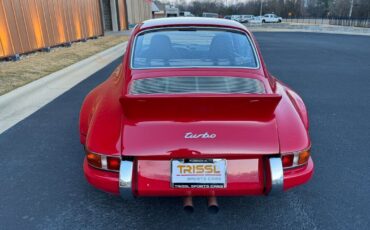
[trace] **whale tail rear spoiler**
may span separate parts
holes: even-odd
[[[175,95],[162,94],[160,95],[127,95],[120,98],[120,102],[124,111],[124,115],[126,119],[135,121],[146,120],[179,120],[183,121],[202,120],[250,120],[254,119],[259,120],[272,118],[275,110],[281,99],[281,95],[275,94],[213,94],[207,95],[203,94],[199,95]]]

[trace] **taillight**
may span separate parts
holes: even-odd
[[[285,168],[293,168],[299,166],[306,165],[310,157],[310,148],[307,149],[305,149],[305,150],[292,153],[283,153],[281,157],[283,166]]]
[[[119,171],[120,167],[120,165],[121,159],[117,157],[107,157],[107,168],[110,170]]]
[[[307,151],[303,151],[299,154],[298,163],[299,165],[304,164],[306,164],[308,162],[310,155],[310,150],[305,150]]]
[[[86,157],[88,164],[96,168],[109,171],[119,171],[120,167],[121,158],[117,156],[108,156],[101,154],[96,153],[88,151],[86,151]]]
[[[290,155],[286,155],[282,156],[282,161],[283,167],[292,167],[293,165],[294,155],[292,154],[288,154]]]
[[[101,155],[95,154],[96,153],[87,152],[87,157],[86,155],[88,163],[93,166],[98,168],[102,168],[102,166]]]

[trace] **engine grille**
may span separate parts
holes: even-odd
[[[130,89],[130,94],[136,95],[145,94],[173,94],[196,93],[215,93],[226,94],[230,93],[251,94],[260,94],[265,92],[265,90],[262,82],[256,79],[236,77],[157,77],[155,78],[150,78],[134,80]]]

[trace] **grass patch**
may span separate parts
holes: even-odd
[[[0,95],[4,94],[16,88],[21,86],[57,71],[93,55],[116,45],[120,43],[128,40],[128,36],[124,35],[108,35],[97,39],[89,40],[86,42],[81,42],[73,43],[71,47],[63,47],[53,48],[50,53],[44,52],[37,52],[22,56],[20,61],[14,62],[0,62]]]

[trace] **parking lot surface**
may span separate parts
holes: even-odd
[[[195,198],[195,212],[190,216],[182,211],[182,200],[178,198],[140,198],[133,201],[126,202],[117,197],[98,191],[88,184],[83,176],[82,163],[84,156],[83,149],[79,142],[78,127],[78,116],[83,99],[89,91],[107,78],[121,60],[116,61],[73,88],[15,126],[0,135],[1,172],[0,177],[0,229],[161,229],[363,229],[367,229],[370,224],[370,81],[370,41],[368,37],[356,36],[300,33],[255,33],[271,73],[296,90],[305,100],[310,116],[310,127],[313,146],[312,153],[316,168],[313,179],[307,184],[275,197],[251,197],[219,198],[220,212],[216,215],[207,213],[206,198]]]

